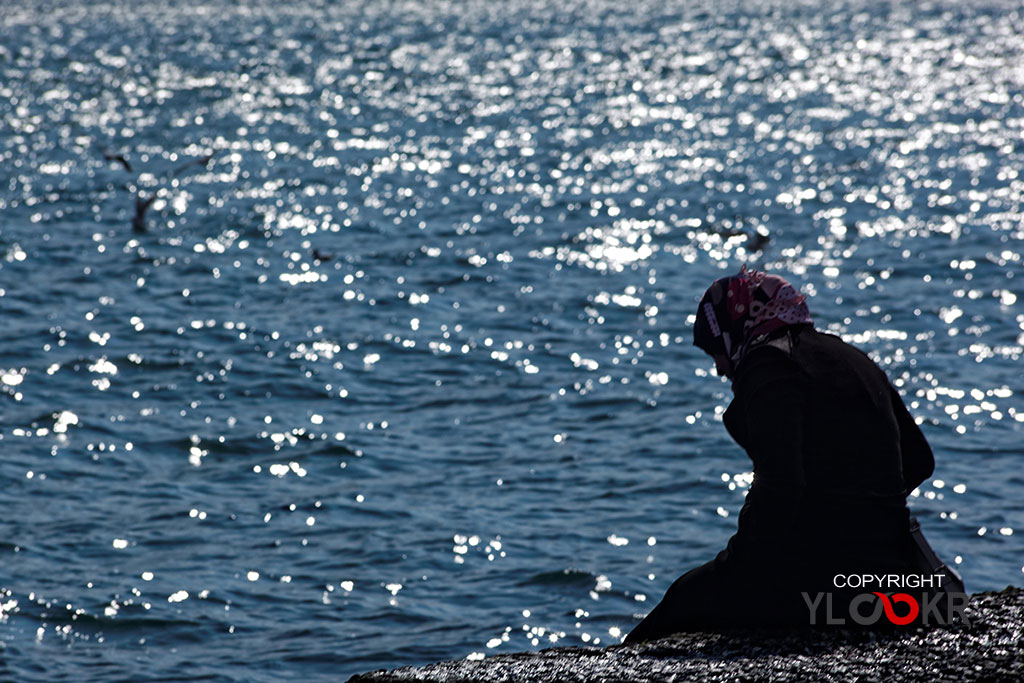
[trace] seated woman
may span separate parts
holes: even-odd
[[[694,343],[714,358],[718,373],[733,380],[734,398],[724,415],[724,426],[753,462],[754,478],[739,516],[738,530],[715,559],[682,575],[670,588],[661,602],[627,637],[627,642],[642,642],[675,632],[736,626],[803,625],[814,623],[807,598],[826,591],[838,599],[832,614],[844,615],[853,593],[838,590],[833,582],[836,574],[932,574],[935,569],[922,555],[910,531],[906,495],[933,473],[934,461],[930,446],[881,369],[869,357],[835,336],[815,331],[804,297],[782,277],[747,271],[745,266],[738,275],[715,280],[700,302],[694,329]],[[825,623],[825,614],[819,614],[816,623]]]

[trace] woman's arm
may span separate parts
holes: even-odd
[[[921,430],[910,414],[897,391],[890,386],[891,398],[893,409],[899,428],[903,478],[907,493],[911,491],[932,475],[934,468],[934,457],[931,449]]]
[[[803,460],[802,395],[797,368],[782,352],[772,349],[756,351],[758,357],[746,359],[742,377],[737,380],[737,398],[741,401],[747,434],[747,450],[754,467],[754,479],[740,514],[739,529],[730,544],[730,554],[741,562],[754,561],[768,553],[773,555],[786,549],[794,536],[806,487]]]

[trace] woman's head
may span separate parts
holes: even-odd
[[[812,322],[804,296],[782,277],[748,270],[743,266],[738,274],[716,280],[706,291],[699,304],[694,329],[694,344],[714,358],[719,372],[730,377],[752,341],[790,325],[808,324]]]

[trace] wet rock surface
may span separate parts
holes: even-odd
[[[534,653],[499,655],[476,661],[463,660],[374,672],[352,677],[350,683],[413,681],[453,683],[468,681],[502,682],[521,681],[603,682],[708,681],[756,680],[787,681],[828,680],[885,681],[1024,681],[1024,589],[1009,587],[1001,591],[973,595],[966,613],[969,625],[889,631],[843,629],[787,631],[741,630],[724,633],[698,633],[680,634],[640,645],[556,648]]]

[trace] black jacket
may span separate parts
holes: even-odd
[[[867,355],[832,335],[819,332],[809,325],[790,329],[778,338],[787,349],[765,343],[750,350],[737,368],[733,386],[735,397],[723,417],[729,434],[746,450],[753,463],[754,479],[740,514],[738,529],[722,559],[734,567],[763,569],[766,558],[788,576],[815,574],[823,577],[842,570],[908,570],[910,544],[905,496],[932,474],[935,462],[929,445],[884,373]]]

